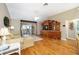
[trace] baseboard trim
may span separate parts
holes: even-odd
[[[76,38],[74,38],[68,37],[68,38],[65,39],[76,40]]]

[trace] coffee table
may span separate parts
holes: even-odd
[[[9,48],[5,50],[1,51],[0,50],[0,55],[9,55],[14,53],[18,53],[20,56],[20,43],[16,42],[16,43],[7,44],[9,45]]]

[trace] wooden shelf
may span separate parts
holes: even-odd
[[[47,20],[43,22],[42,25],[41,35],[44,37],[47,37],[55,39],[61,39],[60,24],[60,22],[53,20]]]

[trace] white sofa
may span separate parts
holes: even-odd
[[[16,42],[20,43],[20,46],[21,50],[32,46],[34,45],[34,42],[32,37],[21,37],[18,35],[16,35],[12,36],[14,35],[10,36],[7,38],[7,43],[9,44],[14,43],[18,43]],[[1,40],[0,38],[0,42],[1,44]]]

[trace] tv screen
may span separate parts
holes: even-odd
[[[44,25],[43,28],[43,30],[48,30],[48,25]]]

